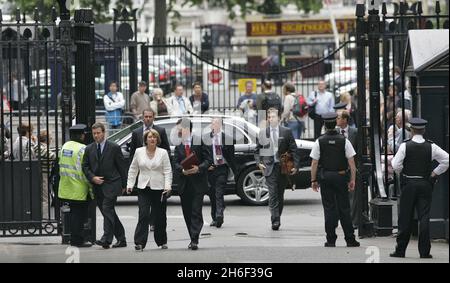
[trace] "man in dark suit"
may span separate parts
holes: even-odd
[[[125,161],[120,147],[116,144],[105,139],[105,127],[102,123],[97,123],[92,126],[92,132],[95,142],[86,147],[83,165],[83,171],[88,180],[93,184],[95,197],[99,208],[104,218],[104,233],[101,240],[95,242],[107,250],[112,243],[114,235],[118,242],[112,248],[126,247],[125,230],[116,213],[115,208],[117,197],[121,195],[126,187],[127,175]]]
[[[143,119],[143,126],[137,129],[132,132],[132,137],[130,147],[130,162],[133,159],[136,149],[144,146],[143,135],[148,131],[152,129],[156,130],[159,134],[161,138],[161,143],[159,147],[165,149],[168,153],[170,158],[171,154],[170,145],[168,139],[165,129],[154,124],[155,112],[151,109],[144,110],[142,115]],[[154,231],[155,216],[151,210],[150,215],[150,231]]]
[[[225,135],[222,129],[223,122],[221,118],[213,118],[211,124],[211,133],[204,138],[205,143],[209,146],[213,163],[208,169],[209,172],[208,177],[210,188],[209,195],[211,203],[211,211],[212,221],[210,225],[211,226],[219,228],[223,225],[224,219],[224,211],[225,207],[224,198],[224,190],[227,183],[230,168],[236,177],[235,158],[234,159],[235,149],[234,147],[235,141],[232,137]]]
[[[336,130],[346,138],[349,140],[356,152],[357,152],[357,141],[358,129],[353,127],[349,127],[350,116],[349,112],[345,109],[346,105],[345,103],[341,103],[334,106],[337,115],[336,122],[336,126],[337,124]],[[353,226],[357,228],[359,221],[359,215],[357,212],[357,204],[355,191],[349,191],[349,197],[351,209],[351,214]]]
[[[337,128],[338,132],[346,137],[350,141],[352,145],[355,149],[356,151],[358,129],[354,127],[350,127],[349,125],[350,117],[350,113],[345,109],[347,104],[343,103],[339,103],[334,106],[335,111],[336,109],[336,114],[338,115],[336,120]]]
[[[154,129],[158,132],[161,138],[161,143],[160,147],[168,151],[170,157],[171,156],[169,140],[168,139],[165,129],[154,124],[155,114],[153,110],[149,109],[143,111],[143,126],[137,129],[132,132],[132,137],[130,147],[130,159],[132,159],[137,148],[144,146],[143,136],[145,132]]]
[[[203,225],[202,209],[204,196],[208,191],[208,184],[207,171],[212,163],[210,149],[203,142],[201,136],[192,136],[192,122],[188,119],[180,119],[177,124],[177,128],[180,132],[178,136],[181,137],[180,143],[175,147],[174,166],[174,176],[177,181],[179,194],[181,198],[182,209],[187,228],[192,242],[187,247],[193,251],[198,249],[199,238]],[[192,169],[183,169],[181,162],[192,153],[196,153],[199,164],[192,167]]]
[[[269,189],[269,206],[271,214],[272,228],[275,231],[279,230],[281,223],[280,219],[282,214],[284,202],[284,192],[287,186],[289,176],[281,175],[280,157],[288,151],[292,156],[295,163],[290,175],[296,174],[300,164],[300,160],[297,154],[297,146],[291,130],[279,125],[279,117],[278,110],[272,108],[268,110],[268,128],[260,130],[255,156],[256,163],[266,178],[266,183]]]

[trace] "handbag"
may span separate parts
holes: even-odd
[[[308,115],[311,119],[315,120],[314,119],[318,118],[317,116],[315,106],[317,105],[312,105],[314,106],[308,106]],[[317,91],[313,92],[315,93],[315,100],[317,97]]]
[[[291,175],[292,170],[295,166],[293,156],[288,152],[285,153],[280,156],[280,160],[281,174],[286,175]]]

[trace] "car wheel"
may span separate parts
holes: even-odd
[[[240,177],[238,181],[237,192],[238,196],[247,204],[252,205],[267,205],[269,198],[269,190],[262,172],[257,168],[252,166],[244,170]]]

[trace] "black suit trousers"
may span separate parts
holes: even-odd
[[[84,225],[88,220],[88,202],[70,202],[70,221],[71,237],[70,241],[71,245],[81,245],[85,240],[83,236]]]
[[[187,177],[185,188],[182,194],[180,195],[183,213],[186,225],[192,242],[198,244],[201,231],[204,223],[203,219],[202,210],[204,195],[204,193],[197,191],[195,187]]]
[[[155,226],[154,237],[157,246],[161,246],[167,243],[167,218],[166,214],[167,208],[167,201],[165,197],[161,202],[161,198],[163,191],[161,190],[152,190],[147,188],[145,189],[138,189],[139,220],[135,232],[134,240],[136,245],[141,245],[145,247],[147,243],[149,231],[150,214],[150,206],[154,217],[154,222]]]
[[[111,244],[115,235],[117,241],[126,241],[125,232],[124,228],[115,210],[115,206],[117,201],[117,196],[113,197],[105,196],[101,188],[95,188],[95,195],[97,202],[98,207],[102,214],[104,219],[103,227],[104,231],[101,241]]]
[[[350,204],[348,190],[347,177],[339,175],[338,173],[329,171],[329,172],[324,173],[324,178],[320,180],[320,189],[324,211],[325,221],[325,229],[327,236],[327,241],[331,243],[335,242],[337,238],[336,231],[339,222],[339,220],[344,231],[346,241],[351,242],[355,240],[353,224],[352,224]]]
[[[400,199],[400,210],[398,223],[399,229],[397,240],[397,251],[401,253],[405,253],[407,247],[410,239],[411,231],[414,215],[414,210],[418,211],[417,212],[419,223],[419,253],[424,256],[429,255],[431,247],[430,236],[430,213],[432,198],[432,186],[428,180],[408,180],[406,184],[402,188]]]
[[[214,171],[209,171],[208,178],[210,187],[209,196],[211,204],[211,215],[213,220],[216,221],[218,217],[224,217],[225,202],[224,201],[224,192],[227,181],[228,174],[229,168],[227,165],[216,167]]]

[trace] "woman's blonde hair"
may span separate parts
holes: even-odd
[[[341,94],[340,97],[340,102],[347,103],[347,104],[351,103],[351,97],[350,93],[346,92],[345,92]]]
[[[159,95],[164,96],[164,93],[162,89],[160,88],[155,88],[153,91],[153,96],[156,97],[154,96]]]
[[[154,137],[156,137],[157,141],[157,145],[158,147],[161,143],[161,138],[159,134],[156,130],[152,129],[150,130],[145,132],[144,137],[144,143],[147,147],[148,144],[147,141],[150,134]]]

